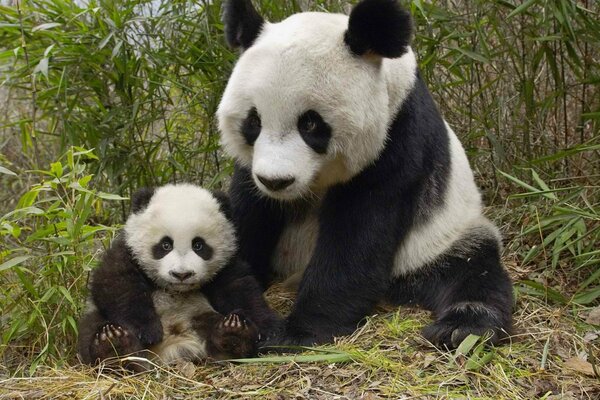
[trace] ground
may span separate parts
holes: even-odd
[[[594,376],[591,364],[583,359],[594,360],[589,354],[599,355],[599,327],[584,323],[591,309],[550,306],[541,298],[517,294],[515,317],[517,332],[510,342],[494,349],[467,342],[458,352],[445,352],[434,348],[419,335],[419,330],[431,319],[427,312],[416,309],[380,307],[377,314],[352,336],[339,339],[334,346],[323,347],[321,352],[307,352],[302,355],[268,358],[262,363],[241,364],[227,363],[197,365],[183,364],[168,369],[159,367],[150,373],[120,377],[99,369],[91,369],[75,365],[59,369],[40,368],[31,378],[3,378],[0,371],[0,399],[22,399],[89,398],[103,399],[254,398],[279,399],[377,399],[381,398],[418,399],[456,398],[485,399],[600,399],[600,380]],[[292,303],[294,296],[277,286],[268,291],[267,298],[276,309],[286,313]],[[517,268],[509,266],[514,275]]]

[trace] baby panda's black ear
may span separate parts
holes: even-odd
[[[349,18],[349,25],[344,38],[345,42],[353,53],[360,56],[365,55],[375,55],[386,58],[396,58],[401,56],[406,52],[411,40],[413,26],[412,19],[408,11],[404,10],[396,0],[363,0],[354,7]]]
[[[154,188],[144,188],[137,189],[132,196],[131,201],[131,213],[137,213],[145,209],[150,201],[154,194],[155,190]]]
[[[219,204],[220,211],[225,215],[227,219],[231,221],[232,219],[232,214],[231,205],[229,197],[226,193],[223,192],[218,190],[213,190],[212,194],[218,202]]]
[[[251,0],[225,0],[223,7],[223,20],[225,27],[225,31],[227,43],[233,48],[241,48],[244,50],[250,47],[258,36],[264,24],[264,20],[252,5]]]

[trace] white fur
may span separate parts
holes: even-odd
[[[220,210],[218,202],[209,191],[190,184],[165,185],[157,189],[146,208],[128,218],[125,228],[126,241],[140,265],[148,275],[159,286],[182,291],[194,289],[210,280],[228,261],[233,255],[236,249],[236,238],[233,225]],[[173,240],[173,250],[161,259],[157,260],[152,256],[152,247],[167,235]],[[200,237],[215,250],[210,260],[205,260],[192,251],[192,239]],[[169,274],[171,271],[180,272],[194,271],[194,275],[183,283]]]
[[[441,209],[436,209],[431,216],[429,221],[412,229],[397,251],[394,270],[394,276],[410,273],[435,260],[438,256],[447,251],[464,236],[472,232],[484,235],[486,231],[491,236],[499,237],[495,227],[482,216],[481,196],[474,182],[474,177],[464,150],[455,133],[446,125],[450,142],[450,169],[444,203]],[[471,239],[470,243],[475,243]]]
[[[318,236],[319,226],[316,207],[301,221],[291,223],[287,225],[281,235],[271,260],[275,272],[279,278],[284,279],[290,277],[299,272],[303,272],[310,260],[315,248]],[[289,281],[289,286],[293,286],[293,281]]]
[[[415,81],[416,61],[411,49],[399,59],[382,59],[374,57],[358,57],[350,52],[343,39],[348,23],[348,17],[340,14],[302,13],[294,15],[279,23],[266,23],[260,35],[252,46],[242,54],[229,81],[217,113],[223,147],[243,165],[252,169],[254,179],[259,189],[271,197],[284,200],[298,198],[348,180],[376,160],[384,146],[388,128],[396,112]],[[327,153],[323,155],[315,153],[301,138],[296,128],[298,116],[311,109],[316,110],[333,129]],[[252,106],[256,108],[262,120],[262,131],[253,146],[247,145],[239,129]],[[295,183],[279,192],[271,192],[257,180],[256,174],[270,179],[294,177]]]
[[[187,293],[160,291],[155,291],[153,295],[153,300],[157,313],[160,317],[164,332],[164,340],[150,349],[162,362],[167,363],[184,360],[193,361],[206,358],[207,354],[206,347],[206,339],[200,337],[190,324],[193,318],[204,313],[211,313],[215,312],[211,305],[203,294],[197,291]],[[180,333],[171,333],[175,330]]]
[[[470,249],[479,244],[479,239],[490,238],[500,241],[500,235],[496,227],[482,215],[481,196],[474,182],[473,175],[463,148],[453,131],[447,126],[450,142],[451,165],[444,205],[433,213],[427,223],[412,229],[399,247],[396,255],[393,276],[400,276],[417,270],[447,252],[458,256],[468,253]],[[283,279],[289,278],[306,268],[316,245],[319,227],[315,207],[302,221],[289,224],[282,233],[272,259],[275,271]]]

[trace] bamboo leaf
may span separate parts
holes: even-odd
[[[32,28],[32,32],[42,31],[51,29],[63,25],[60,23],[46,23],[42,24]]]
[[[25,255],[27,256],[18,256],[11,259],[7,261],[0,265],[0,272],[6,270],[23,263],[33,257],[29,255]]]
[[[526,11],[538,1],[536,0],[528,0],[523,3],[514,9],[507,17],[507,19],[509,19],[515,16],[523,13]]]

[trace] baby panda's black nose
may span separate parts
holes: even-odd
[[[189,278],[194,275],[194,273],[190,271],[184,272],[180,272],[170,271],[169,274],[174,277],[183,282]]]
[[[295,182],[295,178],[291,177],[285,178],[279,178],[269,179],[259,175],[257,175],[257,179],[267,188],[272,191],[278,191],[284,189],[288,187]]]

